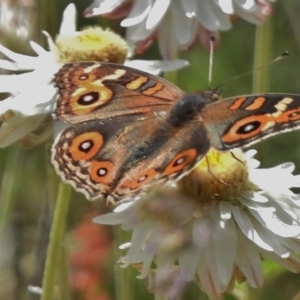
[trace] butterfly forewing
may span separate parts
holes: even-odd
[[[221,101],[208,104],[203,110],[202,115],[212,146],[219,150],[226,150],[248,146],[262,139],[279,133],[296,129],[300,126],[300,96],[292,94],[267,94],[263,95],[255,95],[243,96],[227,99]]]
[[[163,79],[138,70],[135,70],[122,65],[108,63],[92,62],[82,62],[78,63],[65,64],[55,76],[54,82],[60,92],[54,110],[54,117],[69,123],[74,123],[97,118],[103,119],[120,116],[124,118],[128,115],[141,113],[145,116],[151,116],[156,112],[167,111],[177,98],[178,99],[184,94],[179,88]]]

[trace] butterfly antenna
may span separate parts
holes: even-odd
[[[210,39],[210,46],[209,63],[209,67],[208,80],[208,84],[209,88],[211,86],[212,78],[213,61],[214,47],[215,38],[212,34],[211,36]]]
[[[288,51],[284,51],[282,54],[266,64],[261,66],[254,70],[249,71],[245,73],[232,78],[224,82],[218,86],[217,85],[216,90],[217,90],[221,89],[219,88],[230,82],[241,78],[247,75],[252,74],[259,71],[284,58],[288,56],[289,55]]]

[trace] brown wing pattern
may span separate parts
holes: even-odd
[[[117,203],[132,199],[147,189],[149,185],[160,181],[177,180],[192,170],[196,163],[203,158],[211,146],[222,151],[247,146],[271,135],[295,129],[300,127],[300,95],[274,94],[242,96],[213,102],[210,93],[203,93],[186,95],[176,86],[159,77],[120,65],[96,62],[67,63],[55,76],[54,82],[59,91],[54,113],[54,117],[66,123],[71,123],[57,138],[52,148],[52,161],[57,171],[64,180],[72,184],[75,189],[83,193],[90,199],[111,195]]]
[[[300,96],[292,94],[267,94],[265,95],[255,95],[243,96],[227,99],[213,103],[208,104],[203,110],[201,114],[211,142],[211,145],[217,149],[222,151],[237,148],[244,147],[257,142],[264,138],[277,134],[296,129],[300,127]]]
[[[89,199],[94,199],[111,195],[116,203],[132,200],[137,195],[144,191],[155,182],[179,179],[193,168],[198,161],[206,154],[210,146],[204,127],[200,128],[193,123],[177,128],[170,127],[165,119],[160,118],[148,119],[137,124],[128,118],[125,124],[120,116],[102,121],[91,120],[71,125],[64,130],[55,142],[52,148],[52,161],[57,171],[64,180],[69,183],[78,191],[82,193]]]
[[[175,100],[181,97],[183,93],[179,88],[167,81],[159,77],[137,70],[132,69],[125,66],[110,63],[90,62],[78,62],[64,65],[55,76],[54,82],[59,91],[58,97],[54,111],[54,117],[65,122],[73,123],[96,118],[101,119],[105,119],[109,117],[124,116],[134,114],[142,114],[146,117],[163,111],[167,111]]]

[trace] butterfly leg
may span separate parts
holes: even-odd
[[[237,157],[231,150],[230,153],[234,159],[235,159],[241,163],[245,165],[245,162]]]
[[[214,179],[223,184],[227,186],[231,185],[222,180],[216,177],[212,171],[210,167],[209,160],[207,156],[207,154],[205,157],[207,165],[208,171],[212,176]]]

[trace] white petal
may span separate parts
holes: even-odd
[[[262,23],[265,17],[260,11],[259,8],[256,12],[252,12],[246,11],[238,6],[237,7],[236,4],[234,9],[236,14],[247,21],[251,23],[256,24],[258,25]]]
[[[298,200],[296,199],[295,199],[289,195],[276,195],[276,202],[289,214],[291,218],[299,223],[300,221],[300,204]]]
[[[222,11],[226,14],[232,14],[234,13],[232,0],[222,1],[219,0],[217,1],[219,6],[221,7]]]
[[[300,243],[299,236],[296,240],[296,238],[288,238],[282,239],[282,244],[287,248],[292,251],[296,253],[300,253]]]
[[[267,169],[262,169],[252,170],[249,174],[249,179],[259,187],[264,190],[275,192],[284,192],[292,187],[300,187],[300,178],[291,174],[294,168],[294,163],[285,163],[275,167]]]
[[[93,222],[96,223],[108,225],[112,225],[121,224],[124,220],[125,214],[123,214],[123,212],[118,213],[112,212],[113,213],[109,213],[98,216],[93,218]]]
[[[283,257],[287,257],[290,255],[290,251],[285,247],[283,245],[281,242],[282,238],[279,236],[273,234],[267,230],[259,223],[255,220],[253,220],[253,223],[254,229],[259,235],[262,240],[271,247],[273,252],[277,254],[279,256],[285,258]]]
[[[222,293],[225,289],[225,287],[221,282],[218,272],[219,272],[218,267],[218,261],[216,260],[215,253],[215,246],[217,245],[212,244],[208,247],[204,248],[202,252],[204,255],[204,259],[208,265],[208,269],[210,270],[211,278],[212,281],[215,288],[218,293]]]
[[[125,27],[129,27],[134,25],[138,25],[141,22],[145,20],[151,9],[151,4],[149,0],[144,0],[142,1],[137,1],[133,8],[129,14],[126,19],[125,19],[121,22],[121,26]]]
[[[134,60],[130,61],[126,61],[124,65],[147,72],[151,74],[158,75],[163,72],[165,72],[177,70],[189,65],[188,61],[184,60],[137,60]]]
[[[248,165],[250,169],[255,169],[259,167],[260,166],[260,162],[258,160],[254,159],[251,159],[247,161]]]
[[[250,159],[254,157],[257,153],[257,150],[253,149],[249,149],[251,150],[247,150],[244,154],[246,159]]]
[[[16,96],[12,97],[0,102],[0,114],[2,114],[8,110],[12,110],[20,113],[25,116],[31,116],[39,114],[49,114],[52,110],[54,99],[55,94],[56,96],[56,89],[51,85],[42,85],[27,93],[21,93]]]
[[[119,247],[120,250],[129,249],[131,247],[131,243],[130,242],[126,242],[126,243],[121,244]]]
[[[38,59],[37,57],[32,57],[25,55],[16,53],[12,51],[0,44],[0,52],[2,53],[10,59],[13,60],[16,64],[18,70],[30,70],[34,69],[35,66]]]
[[[167,13],[164,18],[163,25],[158,28],[158,38],[159,48],[162,55],[165,59],[170,59],[174,58],[178,47],[178,43],[172,27],[172,17],[170,13]]]
[[[213,227],[210,221],[206,218],[202,218],[200,219],[196,219],[194,222],[193,230],[192,235],[193,243],[200,248],[206,247],[211,241],[213,232]]]
[[[66,8],[63,13],[62,21],[60,27],[59,33],[62,34],[67,34],[74,33],[76,30],[76,20],[77,14],[75,5],[72,3],[70,3]]]
[[[235,220],[242,231],[246,237],[247,237],[260,247],[267,250],[268,251],[272,251],[273,249],[270,245],[264,242],[264,241],[257,232],[254,228],[254,226],[252,222],[246,212],[245,212],[241,209],[237,207],[233,207],[232,210],[234,217]]]
[[[39,295],[41,295],[43,290],[42,289],[42,288],[38,286],[28,285],[27,289],[32,293]]]
[[[13,62],[6,60],[0,59],[0,68],[3,69],[8,70],[15,71],[19,70],[18,65],[14,62]]]
[[[185,281],[190,281],[194,278],[200,256],[200,249],[195,246],[188,246],[188,247],[184,249],[178,253],[178,261],[181,272]]]
[[[145,246],[143,253],[144,254],[143,261],[143,266],[141,272],[141,274],[137,277],[140,278],[144,278],[148,275],[152,261],[153,261],[155,253],[157,252],[159,242],[157,240],[156,244],[153,240],[153,238],[151,238],[151,243],[148,242]]]
[[[221,296],[217,288],[214,284],[212,278],[214,275],[213,273],[212,275],[208,265],[211,262],[205,260],[203,255],[202,255],[198,265],[197,274],[200,280],[201,284],[201,285],[205,291],[208,295],[210,299],[215,300],[220,300]]]
[[[165,15],[168,9],[170,4],[170,0],[158,1],[160,0],[155,0],[154,5],[153,5],[151,10],[146,21],[146,29],[151,30],[152,30],[158,26],[162,19]]]
[[[238,230],[238,238],[239,242],[237,248],[236,257],[235,261],[237,265],[245,276],[247,280],[252,287],[261,287],[263,283],[263,272],[261,263],[261,259],[258,251],[255,249],[253,244]]]
[[[249,13],[252,12],[254,12],[256,9],[257,4],[256,4],[254,0],[234,0],[235,7],[236,6],[237,6],[243,9]]]
[[[185,45],[189,43],[194,37],[191,37],[194,20],[186,17],[184,12],[178,1],[174,1],[176,2],[173,2],[170,8],[172,15],[172,21],[173,31],[175,34],[179,45]]]
[[[211,4],[210,2],[206,1],[196,1],[197,9],[197,11],[195,17],[198,21],[201,24],[207,29],[211,31],[216,31],[220,29],[219,27],[219,23],[212,9]]]
[[[215,5],[214,1],[213,3],[212,1],[211,6],[212,10],[214,13],[217,20],[218,26],[220,30],[226,30],[230,29],[231,25],[230,19],[228,15],[229,14],[224,13],[220,8],[219,5]],[[230,12],[230,7],[228,7],[227,8]],[[227,1],[228,3],[228,0]]]
[[[145,25],[146,21],[146,20],[147,19],[143,20],[137,25],[128,27],[126,31],[126,40],[131,40],[135,41],[144,40],[146,39],[154,32],[155,28],[154,28],[151,30],[147,29]]]
[[[220,210],[220,215],[221,219],[226,220],[230,219],[231,217],[231,203],[228,201],[221,201],[219,206]]]
[[[87,16],[93,16],[101,14],[105,14],[111,12],[116,8],[122,3],[127,0],[95,0],[87,9],[87,11],[92,10],[92,12]]]
[[[113,211],[117,213],[118,212],[120,212],[126,209],[134,203],[132,202],[126,202],[128,203],[123,203],[117,206]]]
[[[196,0],[181,0],[181,4],[182,8],[184,11],[186,16],[190,18],[195,15],[197,8],[195,1]]]
[[[262,254],[266,257],[285,268],[293,272],[298,273],[300,272],[300,262],[299,258],[292,254],[287,258],[282,258],[272,252],[267,252],[263,250],[261,250]]]
[[[250,199],[245,198],[247,197],[240,197],[239,199],[242,204],[243,204],[250,209],[255,210],[261,210],[273,212],[275,211],[275,208],[270,205],[271,206],[264,206],[261,204],[265,202],[252,201],[254,200]],[[267,199],[266,197],[256,197],[256,199],[262,200]],[[255,192],[254,194],[257,196],[258,196]],[[266,202],[268,201],[264,201]]]
[[[35,52],[36,53],[40,56],[44,55],[46,54],[47,56],[47,51],[42,47],[38,44],[33,41],[28,42],[30,43],[30,45]]]
[[[45,36],[47,40],[48,45],[52,55],[54,58],[55,62],[56,62],[55,58],[55,54],[57,50],[58,52],[57,47],[54,42],[52,38],[48,32],[46,31],[42,31],[42,32]]]
[[[277,206],[276,213],[272,212],[263,210],[254,210],[250,212],[255,216],[257,220],[272,232],[283,237],[295,237],[299,235],[300,233],[300,228],[299,224],[291,224],[293,220],[290,216],[289,214],[288,214],[278,207]]]
[[[232,277],[232,274],[236,252],[237,237],[236,226],[233,220],[229,218],[229,220],[224,221],[225,228],[217,227],[214,232],[214,247],[216,255],[216,261],[217,263],[219,277],[223,285],[228,285]]]
[[[16,75],[0,75],[0,93],[6,92],[13,93],[17,93],[22,89],[25,82],[27,82],[27,80],[32,80],[33,78],[32,79],[31,73]],[[1,113],[3,113],[3,109],[0,108]],[[0,107],[3,106],[1,102],[3,101],[0,102]]]
[[[269,201],[268,198],[259,193],[255,192],[253,193],[252,193],[248,195],[243,197],[245,199],[251,199],[251,201],[254,201],[258,203],[267,203]]]
[[[145,240],[151,231],[152,227],[148,225],[150,224],[140,224],[139,227],[134,230],[133,231],[131,242],[131,246],[127,254],[125,255],[130,259],[134,257],[141,251],[142,251]]]

